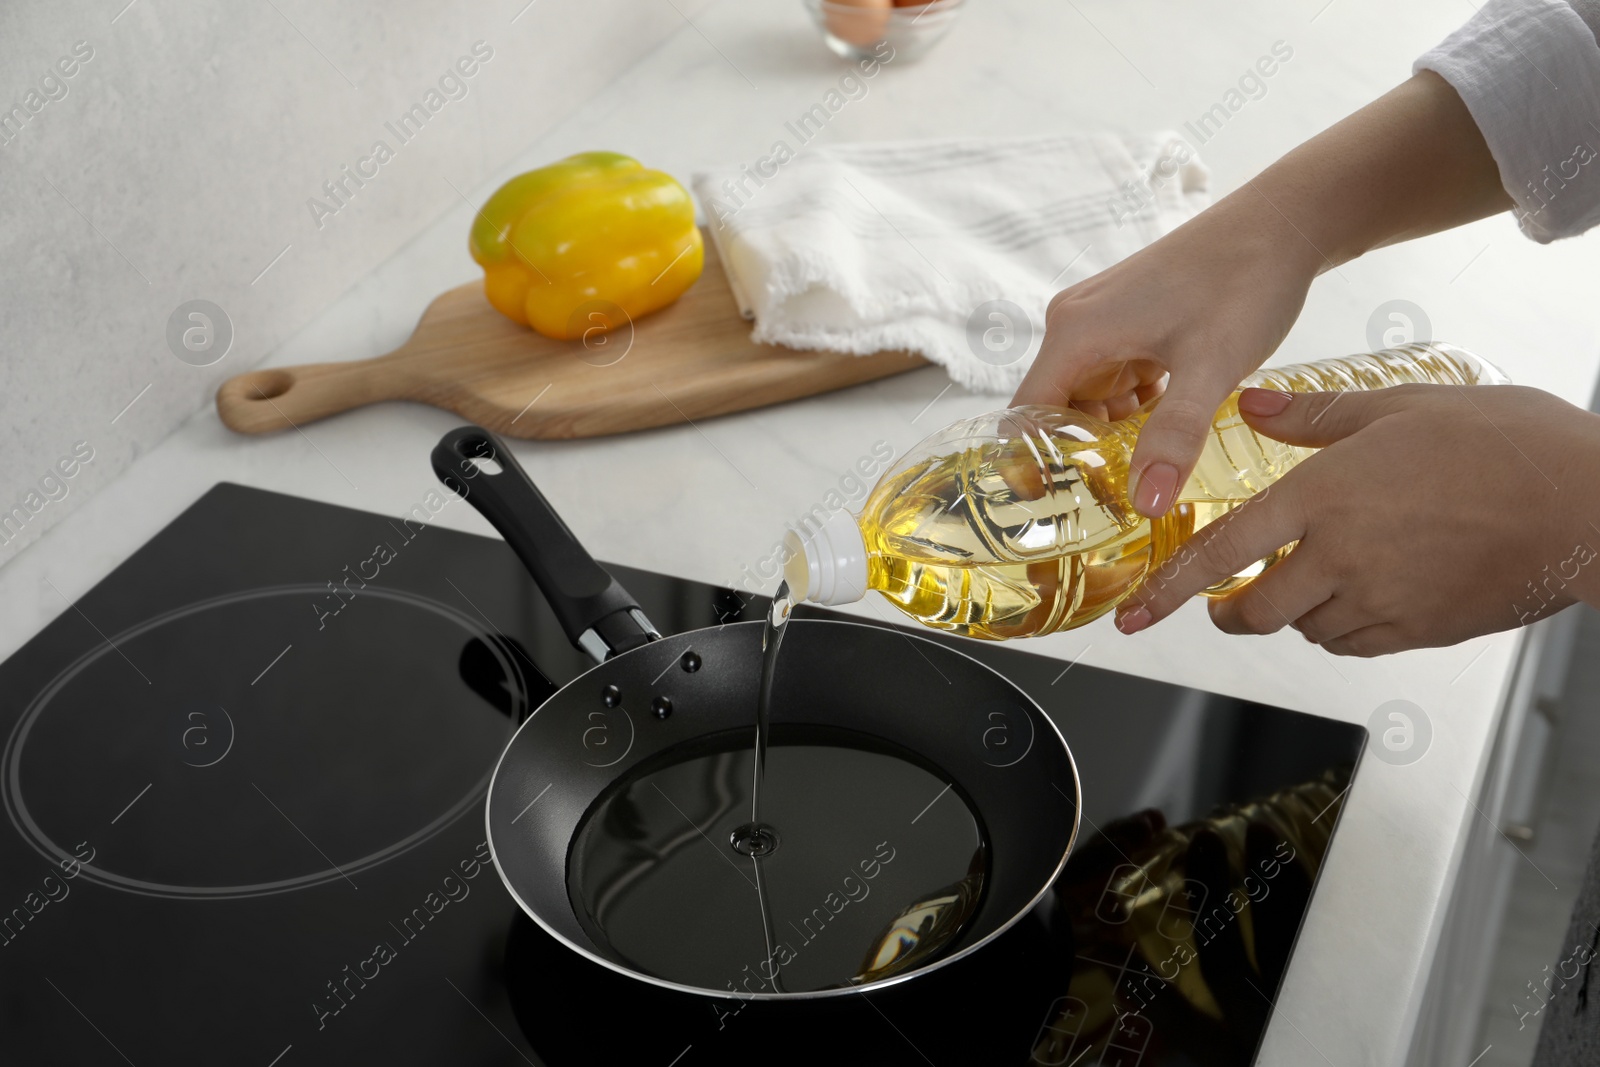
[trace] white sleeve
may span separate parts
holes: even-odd
[[[1413,73],[1428,69],[1445,78],[1463,99],[1496,161],[1503,186],[1517,204],[1513,211],[1524,234],[1542,244],[1581,233],[1600,222],[1600,47],[1584,19],[1564,0],[1489,0],[1471,20],[1414,63]]]

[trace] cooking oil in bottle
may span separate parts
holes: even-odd
[[[859,518],[839,511],[822,525],[788,533],[785,579],[794,599],[836,604],[857,600],[876,589],[900,610],[925,625],[977,638],[1000,640],[1044,634],[1082,625],[1114,609],[1200,528],[1247,502],[1315,451],[1259,436],[1241,419],[1235,393],[1220,407],[1197,465],[1166,514],[1153,521],[1134,510],[1127,485],[1133,448],[1151,405],[1114,424],[1068,408],[1032,406],[1001,410],[952,424],[923,441],[885,474],[869,496]],[[1240,385],[1294,392],[1371,390],[1414,382],[1465,386],[1505,383],[1500,370],[1464,349],[1442,343],[1418,343],[1378,352],[1259,371]],[[1231,593],[1289,552],[1289,546],[1205,591],[1210,597]]]

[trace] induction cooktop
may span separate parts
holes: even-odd
[[[1082,775],[1082,836],[1054,891],[1000,940],[953,966],[972,971],[959,1004],[912,981],[878,993],[802,1006],[707,1000],[645,986],[575,956],[524,917],[500,883],[485,842],[482,801],[498,755],[520,722],[558,685],[588,668],[504,543],[431,524],[456,498],[429,490],[407,516],[387,517],[220,483],[0,667],[0,789],[8,819],[0,831],[0,1061],[33,1065],[220,1062],[278,1067],[312,1064],[709,1064],[807,1062],[1155,1067],[1251,1064],[1287,968],[1366,735],[1359,727],[1028,653],[1025,645],[959,644],[1030,692],[1063,731]],[[664,633],[761,616],[765,600],[678,578],[616,566],[611,569]]]

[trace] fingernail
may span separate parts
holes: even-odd
[[[1148,609],[1143,606],[1138,606],[1117,616],[1114,623],[1123,634],[1130,635],[1136,633],[1145,628],[1152,622],[1152,616]]]
[[[1164,514],[1176,493],[1178,476],[1176,468],[1164,461],[1148,465],[1133,477],[1131,486],[1134,507],[1143,514],[1150,517],[1158,517]]]
[[[1268,389],[1248,388],[1241,392],[1237,403],[1240,410],[1249,414],[1261,416],[1274,416],[1282,413],[1294,397],[1291,393]]]

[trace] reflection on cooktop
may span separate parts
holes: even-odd
[[[1270,1014],[1365,734],[1358,728],[1082,666],[1069,671],[1020,647],[960,644],[1028,689],[1064,731],[1083,777],[1084,838],[1053,894],[1001,940],[950,968],[951,982],[917,979],[883,993],[808,1006],[699,999],[652,989],[575,957],[519,915],[488,859],[480,803],[502,746],[552,688],[587,668],[501,542],[225,484],[220,484],[0,668],[0,789],[11,828],[0,840],[0,1059],[33,1065],[154,1062],[502,1064],[813,1062],[1106,1065],[1248,1065]],[[663,632],[758,616],[763,605],[695,582],[614,568]]]

